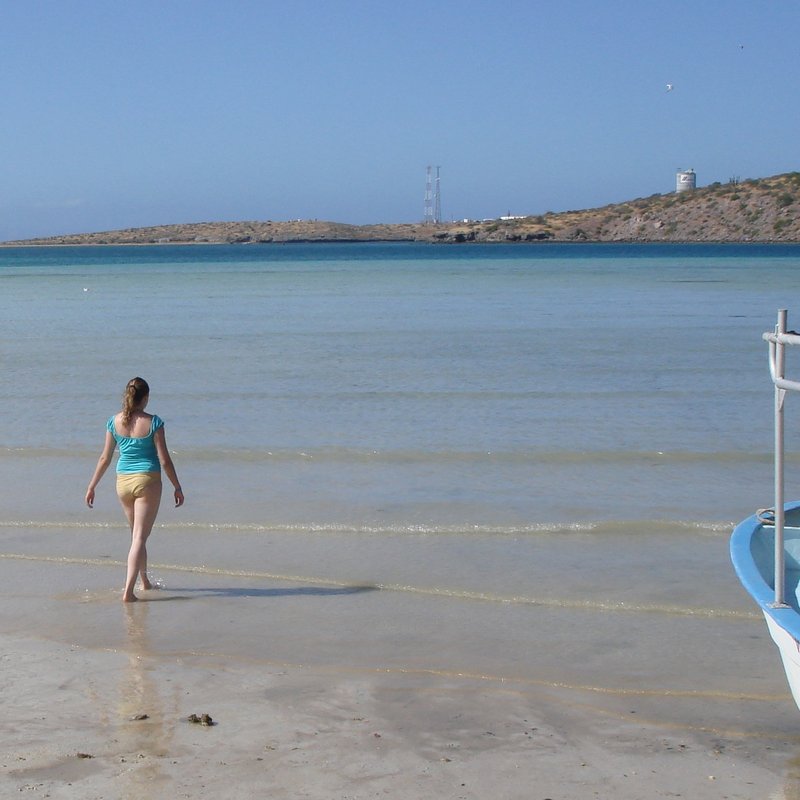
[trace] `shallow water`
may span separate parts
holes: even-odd
[[[0,249],[0,308],[4,321],[0,398],[9,412],[0,417],[0,568],[27,575],[26,592],[54,594],[41,633],[105,647],[117,640],[115,616],[126,538],[110,475],[102,482],[94,512],[81,501],[124,382],[137,373],[152,383],[151,410],[162,416],[188,503],[177,511],[165,500],[150,547],[155,572],[182,602],[160,604],[154,638],[167,653],[207,644],[196,612],[209,613],[214,646],[248,658],[265,656],[253,628],[271,619],[270,652],[277,660],[462,671],[660,692],[664,689],[787,697],[776,652],[729,564],[726,541],[734,522],[771,503],[772,395],[762,334],[800,291],[800,247],[562,246],[435,247],[406,245]],[[0,632],[16,630],[25,618],[0,613]],[[224,600],[226,622],[207,609]],[[38,586],[37,570],[61,576]],[[101,619],[86,627],[86,602]],[[312,641],[291,636],[295,630],[315,631]],[[790,412],[788,445],[798,450]],[[799,460],[790,456],[790,485]],[[735,641],[737,662],[725,660]]]
[[[0,251],[0,305],[5,321],[2,398],[15,414],[0,423],[0,438],[13,520],[27,518],[29,473],[65,476],[35,495],[40,520],[71,516],[103,436],[102,424],[117,406],[120,387],[135,373],[153,384],[152,408],[167,421],[168,438],[192,499],[182,515],[198,522],[392,527],[479,525],[502,529],[524,525],[620,519],[731,522],[763,502],[771,440],[771,399],[762,334],[798,288],[800,250],[786,247],[437,247],[409,245],[320,245],[298,246],[29,249]]]

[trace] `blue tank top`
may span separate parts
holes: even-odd
[[[161,468],[154,440],[154,434],[164,424],[160,417],[153,415],[149,434],[144,437],[128,437],[120,435],[116,432],[113,415],[107,423],[107,429],[112,435],[119,448],[120,454],[116,468],[117,473],[161,472]]]

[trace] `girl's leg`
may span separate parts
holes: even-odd
[[[119,498],[131,531],[131,546],[133,543],[133,533],[135,500],[132,496],[128,495],[123,498]],[[143,566],[140,571],[141,581],[141,589],[148,590],[153,587],[147,576],[147,557],[145,548],[144,561]]]
[[[134,509],[135,498],[130,495],[118,496],[121,504],[131,532],[131,547],[133,541]]]
[[[134,593],[134,588],[137,577],[141,575],[143,588],[149,588],[150,584],[146,574],[147,562],[146,542],[150,534],[158,512],[161,496],[161,483],[157,482],[152,484],[144,490],[141,496],[133,500],[131,519],[131,546],[128,554],[126,583],[123,595],[123,602],[132,602],[137,599]]]

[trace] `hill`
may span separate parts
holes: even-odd
[[[717,183],[688,192],[656,195],[594,209],[554,213],[516,218],[431,224],[382,224],[361,226],[319,221],[214,222],[170,225],[105,232],[67,235],[4,243],[10,245],[144,244],[157,243],[241,243],[337,241],[411,241],[453,243],[466,242],[573,241],[619,242],[800,242],[800,173],[794,172],[768,178]]]

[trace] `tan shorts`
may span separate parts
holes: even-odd
[[[118,496],[121,500],[141,498],[144,492],[155,484],[161,485],[161,472],[146,472],[144,473],[118,473],[117,476],[116,488]]]

